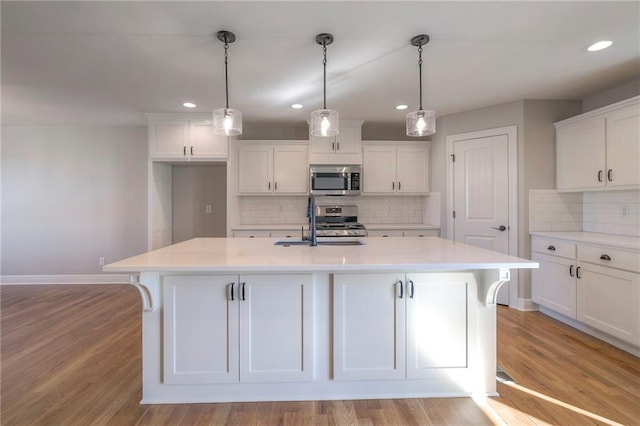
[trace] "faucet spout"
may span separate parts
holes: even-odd
[[[310,247],[317,247],[316,221],[316,205],[314,195],[310,193],[309,198],[309,225]]]

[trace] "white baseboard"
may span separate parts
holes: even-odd
[[[91,275],[6,275],[0,276],[0,285],[39,285],[62,284],[126,284],[130,283],[130,274],[93,274]]]
[[[538,305],[534,303],[531,299],[518,298],[515,306],[510,306],[510,308],[513,308],[522,311],[537,311],[539,310]]]

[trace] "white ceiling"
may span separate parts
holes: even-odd
[[[322,107],[322,52],[314,37],[320,32],[331,32],[336,40],[328,48],[327,81],[327,107],[338,110],[341,118],[383,123],[402,122],[407,111],[394,111],[395,104],[407,103],[411,112],[419,107],[417,49],[408,43],[415,34],[428,33],[432,41],[424,47],[424,108],[435,110],[438,116],[521,99],[580,99],[640,76],[640,2],[499,2],[301,1],[115,2],[1,1],[1,41],[2,119],[4,123],[74,124],[145,124],[145,112],[185,112],[182,102],[189,100],[198,105],[193,111],[206,112],[224,105],[224,76],[223,45],[214,35],[221,29],[233,31],[238,38],[229,48],[230,105],[242,111],[246,122],[305,122],[312,110]],[[586,53],[585,46],[600,39],[612,39],[615,44],[604,52]],[[292,102],[305,104],[303,110],[290,109]]]

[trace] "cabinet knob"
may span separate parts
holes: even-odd
[[[551,251],[555,251],[557,249],[552,245],[548,246],[547,249]]]
[[[610,256],[606,254],[602,254],[600,257],[601,260],[611,261],[612,260]]]

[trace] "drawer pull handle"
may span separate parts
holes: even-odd
[[[602,254],[600,257],[601,260],[611,261],[612,260],[610,256],[606,254]]]
[[[573,277],[574,277],[574,275],[573,271],[574,265],[570,265],[569,272],[570,276]]]
[[[548,246],[547,249],[551,251],[555,251],[557,249],[552,245]]]

